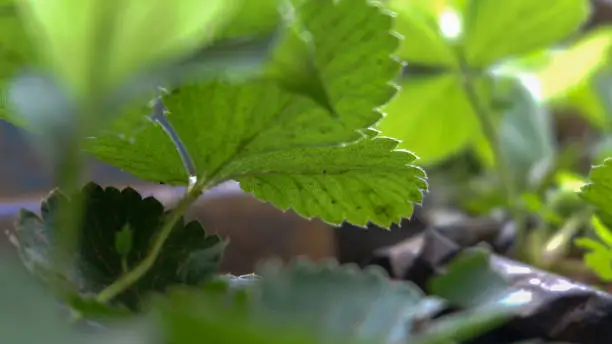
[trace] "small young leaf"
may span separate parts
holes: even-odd
[[[580,194],[583,199],[597,207],[603,212],[608,214],[612,214],[612,159],[609,158],[604,161],[602,165],[594,166],[592,168],[589,175],[589,183],[583,186]]]
[[[143,199],[135,190],[128,188],[120,191],[111,187],[103,188],[92,183],[85,186],[81,192],[84,197],[84,215],[81,227],[77,265],[66,278],[70,280],[81,293],[96,293],[112,283],[124,273],[124,260],[129,268],[139,262],[148,254],[150,246],[165,218],[164,208],[160,202],[151,197]],[[221,254],[218,249],[224,243],[216,236],[207,236],[199,223],[194,221],[186,224],[180,220],[166,242],[162,253],[149,272],[130,288],[118,296],[118,302],[137,309],[141,297],[146,293],[152,291],[161,291],[173,284],[196,284],[212,276],[217,270]],[[54,245],[54,238],[57,230],[56,216],[61,205],[68,199],[58,191],[54,191],[41,205],[42,218],[38,218],[35,214],[24,210],[20,213],[16,230],[16,237],[22,257],[27,266],[40,266],[52,271],[47,258]],[[131,228],[132,236],[131,250],[124,256],[116,250],[116,236],[127,227]]]
[[[450,263],[445,274],[433,278],[429,284],[429,289],[432,294],[439,296],[449,301],[456,306],[463,308],[471,308],[481,306],[493,302],[499,307],[507,306],[513,309],[512,305],[506,305],[502,302],[506,296],[507,290],[509,285],[507,281],[491,269],[489,261],[490,253],[484,249],[476,248],[463,252]]]
[[[502,59],[519,55],[547,47],[569,37],[573,33],[586,21],[590,13],[590,2],[586,0],[557,0],[553,1],[511,0],[501,2],[497,0],[473,0],[468,2],[463,14],[463,28],[465,55],[468,64],[473,67],[478,68],[486,67]]]
[[[125,225],[122,230],[116,233],[115,238],[115,248],[118,254],[119,254],[123,257],[127,257],[129,253],[132,248],[133,242],[133,234],[129,226],[130,225]]]
[[[612,249],[601,242],[585,237],[575,239],[574,244],[578,247],[587,251],[583,258],[585,264],[597,274],[599,278],[606,282],[612,282]]]

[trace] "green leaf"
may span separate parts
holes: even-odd
[[[368,2],[332,1],[305,2],[300,9],[301,19],[311,33],[316,49],[317,62],[339,118],[331,118],[328,112],[305,97],[292,95],[270,81],[253,81],[239,86],[221,81],[183,87],[164,98],[164,104],[169,109],[168,120],[192,159],[199,179],[213,185],[228,179],[238,179],[244,189],[283,209],[292,208],[306,217],[320,217],[327,222],[338,224],[345,220],[358,225],[366,225],[368,221],[385,226],[411,215],[414,202],[420,202],[426,185],[423,171],[409,164],[415,159],[411,153],[395,150],[397,142],[389,139],[363,138],[362,130],[375,123],[382,115],[376,108],[388,100],[396,90],[389,83],[399,70],[399,64],[389,57],[398,42],[389,32],[391,25],[390,17]],[[138,128],[132,137],[109,134],[89,140],[88,151],[99,158],[145,179],[172,184],[187,184],[188,177],[176,149],[163,130],[152,123],[140,123],[141,127],[133,123],[118,123],[118,132],[130,133],[128,128]],[[367,18],[367,25],[356,25]],[[362,42],[362,37],[368,37],[367,43]]]
[[[283,267],[279,261],[268,261],[257,269],[261,276],[255,283],[250,283],[238,292],[230,287],[229,283],[221,284],[221,280],[206,284],[200,291],[181,288],[154,299],[154,306],[163,321],[166,339],[171,343],[198,343],[203,340],[218,343],[235,343],[239,342],[260,343],[339,343],[343,344],[386,343],[411,343],[418,344],[445,343],[468,339],[499,325],[508,319],[508,307],[481,307],[472,311],[455,314],[436,320],[431,320],[445,308],[445,302],[435,297],[427,297],[410,282],[388,280],[382,270],[372,267],[360,271],[355,265],[339,266],[333,262],[323,262],[315,263],[304,260],[299,260]]]
[[[129,225],[125,225],[122,230],[116,233],[115,238],[115,249],[120,255],[124,257],[128,255],[132,248],[133,242],[133,234]]]
[[[504,308],[490,307],[480,307],[475,309],[445,316],[438,319],[424,330],[423,333],[418,335],[414,341],[414,344],[434,344],[459,343],[473,339],[498,327],[508,322],[509,318],[508,309]],[[412,340],[409,344],[413,344]]]
[[[470,144],[480,131],[479,123],[461,86],[459,78],[452,74],[445,74],[440,76],[430,77],[409,77],[402,82],[402,91],[383,109],[388,115],[377,125],[384,135],[402,140],[400,147],[413,151],[420,159],[420,164],[430,164],[438,162],[452,154],[459,152]]]
[[[422,202],[422,192],[427,188],[424,171],[410,164],[416,159],[410,152],[394,150],[398,141],[386,138],[372,138],[342,147],[299,149],[245,159],[227,167],[239,182],[244,191],[251,192],[260,199],[271,202],[276,206],[284,210],[291,208],[306,218],[319,217],[329,223],[339,225],[344,221],[364,227],[369,222],[388,228],[393,223],[399,224],[402,216],[411,216],[413,209],[413,202]]]
[[[574,245],[587,251],[583,258],[585,264],[597,274],[599,278],[606,282],[612,281],[612,249],[600,242],[589,238],[584,237],[574,240]]]
[[[592,78],[596,72],[602,68],[607,62],[612,41],[612,29],[608,28],[601,28],[589,33],[566,49],[559,51],[551,56],[551,61],[535,75],[540,80],[542,93],[541,97],[545,100],[555,100],[563,97]]]
[[[427,66],[450,67],[457,67],[458,63],[454,55],[451,47],[442,33],[439,24],[439,5],[440,1],[421,1],[391,0],[387,2],[387,6],[397,14],[395,25],[395,30],[404,37],[401,46],[397,53],[398,57],[410,63],[419,64]]]
[[[517,59],[511,60],[501,65],[497,70],[503,73],[524,78],[536,88],[536,97],[541,101],[554,106],[568,107],[579,110],[578,113],[598,127],[603,127],[609,120],[605,110],[605,93],[599,94],[599,85],[602,81],[607,84],[606,77],[608,73],[606,66],[612,40],[612,31],[606,27],[602,27],[589,32],[569,46],[559,49],[539,51]]]
[[[59,309],[56,302],[41,287],[36,281],[17,265],[13,265],[13,260],[2,257],[0,261],[0,301],[3,305],[0,311],[0,331],[2,335],[2,341],[8,343],[33,343],[70,344],[83,343],[79,338],[76,333],[72,332],[67,322],[59,316]]]
[[[430,280],[429,285],[429,291],[433,294],[441,297],[447,300],[456,306],[463,308],[472,308],[486,305],[492,303],[501,308],[508,307],[511,315],[515,310],[513,305],[503,302],[507,297],[507,289],[509,285],[507,281],[493,270],[490,265],[490,252],[481,248],[473,248],[463,252],[448,265],[447,272]]]
[[[158,230],[165,218],[164,208],[160,202],[150,197],[144,199],[134,190],[130,188],[119,190],[111,187],[103,188],[94,184],[89,184],[81,190],[84,201],[84,216],[81,228],[77,264],[66,278],[71,281],[81,293],[97,293],[120,277],[124,272],[124,260],[128,268],[132,267],[147,255]],[[136,308],[144,294],[151,291],[162,291],[170,285],[181,283],[195,285],[208,278],[217,271],[223,242],[216,236],[207,236],[200,224],[196,221],[184,223],[181,219],[166,242],[162,252],[149,272],[117,298],[119,304],[124,304],[132,308]],[[21,211],[17,224],[16,237],[22,258],[29,268],[39,266],[46,270],[53,271],[53,266],[49,266],[49,254],[54,248],[54,238],[57,231],[56,222],[59,209],[71,200],[58,191],[53,191],[41,206],[42,218],[26,210]],[[127,226],[132,230],[132,246],[125,257],[115,249],[116,236]]]
[[[593,216],[592,219],[591,223],[594,230],[599,239],[609,247],[612,248],[612,231],[605,226],[602,222],[597,216]]]
[[[528,90],[521,81],[510,83],[510,88],[505,95],[512,100],[513,106],[506,113],[502,120],[499,137],[501,150],[513,177],[516,183],[523,187],[528,185],[530,177],[536,169],[553,163],[556,156],[555,136],[552,130],[553,126],[551,116],[543,104],[539,104],[532,93]]]
[[[166,325],[176,339],[176,332],[188,332],[182,321],[189,321],[192,327],[189,331],[193,337],[219,343],[242,342],[248,339],[249,343],[374,343],[405,342],[411,335],[413,321],[426,321],[441,310],[445,304],[439,299],[426,297],[418,288],[407,282],[394,282],[386,279],[382,270],[371,268],[361,271],[355,266],[340,267],[335,264],[318,264],[305,261],[299,261],[284,268],[277,262],[268,262],[259,268],[262,278],[258,283],[249,287],[247,302],[215,304],[206,288],[199,294],[183,290],[174,291],[166,298],[157,299],[163,310],[161,315],[166,318]],[[198,331],[199,335],[194,335],[192,331]],[[217,290],[211,295],[219,295]]]
[[[597,207],[603,212],[608,214],[612,214],[612,159],[607,158],[601,165],[593,166],[589,175],[589,183],[583,186],[581,190],[580,195],[583,199]]]
[[[360,271],[355,267],[349,266],[341,267],[334,263],[318,264],[303,260],[286,267],[273,263],[264,264],[259,270],[261,276],[260,297],[254,300],[255,314],[261,314],[281,323],[288,321],[288,326],[294,321],[315,332],[323,338],[351,338],[376,342],[400,342],[409,338],[412,331],[411,325],[415,319],[425,320],[438,313],[443,305],[440,299],[426,297],[418,288],[408,282],[393,282],[387,279],[381,271],[373,268]]]
[[[222,297],[227,287],[220,289],[216,283],[214,286],[208,285],[201,290],[175,289],[164,295],[159,295],[153,299],[153,310],[161,322],[158,326],[162,331],[163,339],[170,344],[199,344],[203,341],[222,344],[240,343],[261,344],[282,344],[289,343],[302,344],[321,343],[314,334],[299,328],[280,327],[263,319],[251,316],[247,310],[245,303],[233,302],[231,297],[228,303],[227,298]],[[350,344],[345,341],[340,341],[340,344]],[[330,344],[338,342],[326,343],[321,344]]]
[[[316,66],[314,44],[310,35],[304,28],[299,18],[294,18],[281,41],[272,58],[265,73],[269,77],[279,82],[282,87],[291,92],[304,95],[310,98],[329,111],[332,115],[337,116],[325,85],[321,76],[319,68]]]
[[[464,52],[467,63],[472,67],[483,68],[503,59],[516,56],[547,47],[569,37],[586,21],[590,14],[590,4],[588,0],[555,0],[554,2],[525,0],[510,0],[501,2],[497,0],[471,0],[465,8],[463,15]]]

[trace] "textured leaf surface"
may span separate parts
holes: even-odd
[[[409,165],[415,158],[409,152],[395,151],[396,144],[394,140],[365,138],[358,130],[374,124],[382,115],[375,109],[389,100],[396,90],[388,83],[399,72],[399,64],[388,56],[397,46],[397,38],[390,34],[391,18],[376,7],[364,2],[309,1],[299,8],[303,24],[310,31],[316,51],[315,60],[338,117],[330,116],[329,111],[306,97],[289,93],[273,82],[255,81],[239,85],[222,82],[214,82],[183,87],[164,98],[164,104],[169,110],[168,119],[193,161],[199,178],[214,184],[229,179],[238,179],[244,189],[284,209],[292,208],[306,217],[320,217],[331,223],[338,224],[345,220],[362,226],[369,221],[386,226],[412,214],[412,203],[421,201],[421,193],[426,187],[423,171]],[[132,137],[112,134],[92,139],[87,149],[99,158],[145,179],[174,184],[187,184],[187,176],[175,147],[167,138],[165,131],[151,123],[118,123],[119,132],[126,132],[125,128],[137,128]],[[357,144],[338,145],[361,139]]]
[[[153,198],[143,198],[134,190],[130,188],[120,190],[110,187],[104,189],[94,184],[89,184],[83,190],[85,209],[84,221],[81,227],[78,263],[71,276],[65,276],[74,283],[81,293],[96,293],[113,282],[124,273],[126,268],[130,268],[142,260],[149,251],[152,241],[164,219],[165,213],[162,204]],[[178,283],[195,284],[209,277],[217,271],[223,244],[217,236],[207,236],[199,223],[179,221],[165,245],[162,253],[150,271],[141,279],[118,297],[118,302],[135,308],[146,292],[164,290],[167,286]],[[22,210],[17,224],[16,235],[22,257],[27,266],[36,268],[37,265],[50,270],[48,257],[53,247],[58,208],[70,200],[56,190],[43,203],[41,207],[42,218],[26,210]],[[132,232],[131,246],[127,254],[121,255],[116,249],[117,235],[127,230]]]
[[[501,2],[497,0],[468,1],[463,14],[465,42],[465,56],[468,64],[473,67],[486,67],[504,58],[512,57],[549,46],[569,37],[573,33],[585,22],[590,13],[590,4],[588,0],[555,0],[554,2],[525,0],[510,0]]]
[[[282,210],[292,208],[301,215],[310,218],[315,216],[333,224],[339,224],[344,220],[357,225],[364,226],[370,221],[375,224],[387,227],[394,223],[399,223],[402,217],[413,212],[413,202],[421,202],[423,191],[427,188],[424,171],[410,164],[416,159],[410,152],[393,150],[397,145],[397,141],[386,138],[367,138],[355,144],[340,147],[299,149],[242,160],[228,166],[244,190],[253,193],[259,198],[271,202]]]

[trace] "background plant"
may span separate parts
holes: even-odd
[[[378,125],[384,134],[402,139],[402,147],[409,147],[420,157],[419,164],[431,167],[435,179],[448,197],[450,202],[473,214],[485,214],[496,208],[507,209],[518,228],[516,246],[522,259],[548,269],[571,265],[564,259],[572,248],[571,240],[581,233],[591,236],[601,223],[591,215],[593,210],[575,194],[585,182],[588,168],[584,161],[602,162],[605,156],[609,124],[609,68],[610,28],[604,25],[588,31],[582,29],[590,15],[589,1],[560,1],[550,4],[517,1],[494,5],[488,1],[398,1],[389,1],[388,6],[397,12],[396,30],[407,38],[397,53],[407,63],[401,78],[402,92],[384,108],[388,115]],[[569,111],[579,114],[589,124],[593,140],[559,142],[556,123]],[[537,219],[536,230],[530,232],[524,220],[528,217]],[[500,5],[504,12],[495,12]],[[502,193],[497,183],[504,186]]]
[[[475,248],[456,259],[445,274],[430,282],[429,296],[408,282],[391,282],[376,269],[361,271],[349,266],[299,261],[284,267],[275,261],[263,263],[254,276],[219,276],[218,266],[226,241],[206,233],[199,223],[184,221],[183,214],[202,192],[233,178],[245,190],[283,210],[291,209],[307,218],[318,217],[331,224],[379,225],[387,228],[412,214],[428,187],[424,170],[416,166],[416,156],[398,147],[413,149],[429,164],[471,146],[484,169],[494,166],[505,188],[501,205],[508,208],[521,228],[527,212],[536,213],[549,225],[561,223],[571,235],[591,220],[602,228],[606,225],[607,165],[594,170],[582,197],[594,205],[581,202],[575,191],[585,182],[566,172],[553,138],[548,110],[556,104],[586,105],[567,94],[595,94],[588,79],[602,70],[609,43],[605,29],[553,53],[539,51],[572,35],[589,15],[586,1],[564,0],[546,6],[525,0],[509,2],[502,18],[494,1],[392,1],[385,4],[397,13],[396,19],[381,5],[364,1],[182,1],[180,6],[166,2],[26,1],[18,3],[6,0],[0,3],[0,72],[10,105],[0,109],[1,117],[28,130],[42,155],[54,168],[59,188],[42,201],[40,215],[23,210],[11,236],[25,265],[47,290],[10,265],[3,264],[2,304],[32,298],[22,313],[0,312],[2,332],[14,342],[71,343],[126,340],[130,343],[254,342],[443,343],[467,339],[502,323],[530,302],[510,303],[505,281],[489,269],[489,252]],[[88,154],[146,180],[185,187],[185,195],[174,209],[165,209],[157,200],[140,196],[135,190],[80,184],[82,155]],[[587,67],[558,82],[554,70],[585,50],[600,52]],[[591,267],[602,265],[611,250],[595,241],[581,240],[581,245],[594,250],[585,260]],[[85,334],[58,320],[48,290],[67,309],[72,322],[91,329]],[[534,14],[523,27],[508,27],[527,10]],[[468,310],[431,321],[450,305]],[[382,135],[391,135],[393,129],[419,130],[419,134],[399,132],[402,142]],[[487,285],[486,293],[471,295],[469,283]],[[81,18],[68,33],[63,25],[70,16]],[[480,193],[461,204],[482,202],[486,194]],[[543,89],[538,93],[526,82],[535,78]],[[600,114],[588,114],[593,123],[605,123]],[[39,326],[23,331],[24,318]],[[440,138],[440,130],[452,125],[456,129]],[[448,114],[431,107],[435,103],[448,107]],[[536,183],[518,178],[536,174]],[[541,29],[537,23],[552,20],[553,24]],[[407,114],[398,112],[408,98]],[[609,245],[605,230],[596,232]],[[382,106],[390,113],[380,122]],[[404,84],[399,95],[394,81]],[[444,125],[435,121],[442,112]],[[150,17],[139,16],[146,7]],[[394,54],[407,61],[404,67]],[[402,42],[392,30],[406,37]]]

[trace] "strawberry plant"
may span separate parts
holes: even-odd
[[[528,1],[395,0],[382,3],[365,0],[206,0],[148,1],[0,0],[0,118],[25,129],[41,157],[52,166],[57,187],[41,202],[40,213],[22,210],[9,234],[29,275],[7,262],[0,264],[3,309],[0,313],[2,336],[11,343],[284,343],[450,343],[465,341],[498,326],[533,304],[531,300],[517,300],[504,289],[508,282],[492,270],[487,249],[472,249],[456,257],[444,272],[430,281],[427,293],[408,281],[392,281],[378,269],[299,260],[284,266],[275,260],[263,262],[254,274],[242,276],[221,274],[218,268],[228,241],[209,233],[198,221],[187,221],[184,215],[198,197],[220,183],[235,179],[244,191],[284,211],[291,210],[308,219],[319,218],[329,224],[375,225],[388,228],[411,216],[430,187],[424,168],[470,147],[487,174],[492,166],[503,189],[503,201],[495,203],[509,212],[518,228],[517,248],[528,248],[535,239],[529,236],[525,218],[536,213],[548,225],[562,224],[562,230],[543,239],[553,244],[560,233],[565,244],[591,219],[603,243],[586,238],[576,243],[591,250],[585,263],[609,277],[610,248],[608,191],[609,162],[592,170],[591,179],[580,199],[560,161],[561,150],[554,142],[550,111],[556,106],[582,106],[593,123],[603,129],[607,121],[592,80],[606,71],[606,56],[612,37],[607,29],[573,39],[590,12],[587,0],[558,0],[553,4]],[[82,183],[84,156],[91,156],[147,181],[184,187],[184,196],[172,210],[129,187],[122,189]],[[558,78],[558,72],[578,57],[586,60],[566,77]],[[562,42],[566,45],[551,52],[550,45]],[[464,310],[443,316],[453,306]],[[483,202],[482,194],[464,199]],[[529,85],[528,80],[537,80],[539,91]],[[524,175],[537,175],[536,184]],[[531,261],[542,263],[541,254]]]

